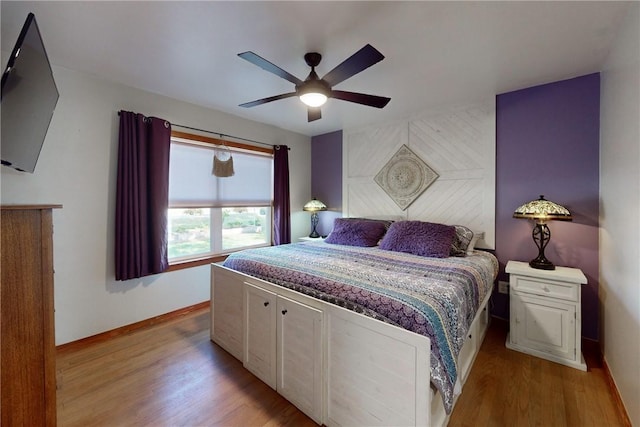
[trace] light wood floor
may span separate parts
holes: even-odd
[[[103,342],[77,348],[71,347],[58,352],[57,362],[58,400],[58,426],[311,426],[316,424],[242,367],[241,363],[209,341],[208,308],[184,316],[180,318]],[[449,426],[621,426],[601,368],[592,368],[586,373],[509,350],[504,347],[506,328],[504,323],[494,321],[452,416]]]
[[[617,411],[616,402],[610,391],[604,369],[594,354],[585,353],[588,373],[505,348],[508,323],[493,318],[491,325],[460,397],[454,409],[449,426],[536,426],[551,427],[572,426],[589,427],[625,426],[623,419]]]

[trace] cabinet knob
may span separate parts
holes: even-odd
[[[269,306],[269,302],[267,301],[266,301],[263,303],[265,307]]]
[[[283,311],[282,309],[282,315],[286,315],[287,311],[285,308]]]
[[[546,292],[550,292],[549,288],[545,285],[544,287],[543,285],[543,290]]]

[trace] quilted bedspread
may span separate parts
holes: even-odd
[[[451,413],[457,376],[457,357],[480,304],[491,288],[498,271],[498,260],[490,253],[479,251],[465,257],[431,258],[379,249],[327,244],[323,242],[307,242],[246,250],[231,254],[224,263],[226,267],[349,309],[428,337],[431,341],[431,381],[441,394],[446,412]]]

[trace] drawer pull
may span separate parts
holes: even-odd
[[[263,303],[265,307],[269,306],[269,302],[267,301]]]
[[[285,308],[283,311],[282,309],[282,315],[286,315],[287,311]]]
[[[543,290],[548,293],[549,292],[550,292],[549,288],[547,286],[543,286]]]

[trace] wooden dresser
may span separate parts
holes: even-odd
[[[1,275],[0,298],[0,321],[1,325],[0,350],[1,371],[0,376],[1,410],[0,419],[2,426],[56,426],[56,386],[53,276],[52,209],[62,207],[58,205],[40,205],[18,206],[6,205],[1,207],[1,224],[0,269]]]

